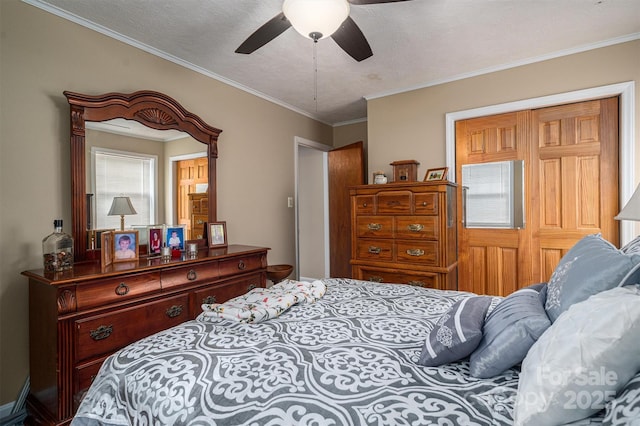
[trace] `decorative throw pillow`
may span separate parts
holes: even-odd
[[[616,398],[607,404],[605,417],[603,420],[603,426],[630,425],[640,426],[640,372],[634,376],[618,394]]]
[[[551,324],[540,298],[540,291],[545,288],[545,284],[537,284],[514,292],[502,301],[488,317],[484,324],[482,340],[470,357],[470,374],[475,377],[484,378],[492,377],[522,362],[530,348],[542,334]]]
[[[482,331],[485,315],[492,301],[492,297],[482,296],[473,296],[456,301],[451,307],[439,320],[426,338],[418,363],[425,366],[436,366],[460,360],[469,356],[478,345],[482,337]]]
[[[573,304],[585,300],[590,296],[620,285],[633,284],[633,278],[640,270],[640,255],[635,254],[627,255],[617,249],[610,243],[602,238],[600,234],[586,236],[576,243],[563,257],[554,271],[548,284],[545,308],[550,320],[554,322],[562,312],[566,310]]]
[[[612,289],[592,296],[584,302],[576,303],[563,313],[530,349],[522,364],[514,415],[516,425],[532,425],[563,424],[585,418],[601,410],[640,369],[640,358],[638,354],[638,342],[640,338],[640,286],[626,286]]]

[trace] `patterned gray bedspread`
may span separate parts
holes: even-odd
[[[301,425],[499,425],[512,423],[512,412],[519,372],[511,370],[490,380],[470,378],[466,361],[435,368],[422,367],[416,363],[427,332],[452,303],[470,294],[426,289],[394,284],[378,284],[348,279],[325,279],[327,293],[315,304],[294,306],[278,318],[257,324],[245,324],[217,318],[206,321],[193,320],[136,342],[108,358],[80,406],[72,425]]]

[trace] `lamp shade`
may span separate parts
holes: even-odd
[[[614,219],[619,220],[623,220],[640,221],[640,186],[638,186],[630,199],[623,208]]]
[[[137,213],[133,206],[129,197],[125,196],[118,196],[114,198],[110,209],[107,215],[133,215]]]
[[[107,215],[120,215],[120,229],[124,231],[124,215],[133,215],[137,214],[133,206],[129,197],[125,196],[114,197],[111,207]]]
[[[286,17],[291,23],[295,30],[304,36],[315,40],[322,39],[330,36],[336,31],[349,15],[349,3],[345,0],[285,0],[282,9]]]

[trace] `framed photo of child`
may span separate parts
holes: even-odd
[[[124,231],[114,231],[113,246],[113,262],[127,262],[139,260],[139,245],[138,230],[126,230]]]
[[[226,222],[213,222],[209,223],[209,247],[212,248],[225,247],[228,245],[227,243]]]
[[[161,254],[161,249],[166,241],[164,238],[164,227],[161,225],[155,225],[147,228],[148,249],[148,256],[156,256]]]
[[[166,227],[165,236],[166,246],[171,248],[171,250],[178,250],[182,251],[184,249],[185,237],[185,226],[181,225],[174,225]]]

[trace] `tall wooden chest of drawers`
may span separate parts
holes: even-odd
[[[208,219],[208,193],[188,193],[189,202],[190,220],[189,239],[202,239],[204,235],[204,227]]]
[[[137,262],[112,264],[104,270],[95,262],[77,263],[72,270],[56,273],[44,273],[42,269],[22,272],[29,278],[30,390],[27,400],[30,424],[59,426],[69,424],[84,392],[88,388],[106,357],[134,341],[194,318],[199,314],[203,303],[220,303],[245,293],[254,287],[266,287],[267,248],[237,245],[231,245],[224,248],[200,250],[196,258],[164,260],[158,258],[142,258]]]
[[[352,226],[352,252],[351,261],[353,278],[379,282],[405,283],[440,289],[457,289],[457,268],[456,185],[448,182],[411,183],[355,186],[350,189]]]

